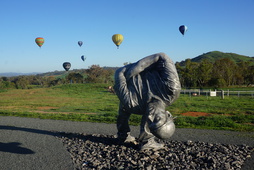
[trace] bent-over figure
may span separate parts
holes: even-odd
[[[144,58],[135,63],[127,65],[118,69],[115,73],[115,82],[114,89],[120,101],[119,110],[119,114],[117,120],[117,131],[118,129],[117,137],[122,142],[130,142],[136,139],[130,135],[129,118],[132,113],[142,115],[142,119],[140,127],[140,131],[139,140],[141,144],[141,150],[150,149],[158,150],[164,148],[164,145],[156,142],[155,137],[162,139],[167,139],[171,137],[175,131],[175,127],[172,116],[165,108],[170,105],[178,98],[181,88],[178,75],[174,64],[170,58],[164,53],[156,53],[158,54],[151,55]]]

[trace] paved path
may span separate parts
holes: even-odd
[[[29,118],[11,117],[0,116],[0,170],[13,170],[11,169],[19,170],[73,170],[74,168],[70,155],[66,150],[60,140],[56,138],[59,132],[79,133],[96,134],[104,134],[109,135],[116,134],[116,125],[114,124],[95,123],[83,122],[78,122],[55,120],[46,120]],[[247,132],[237,132],[225,131],[209,130],[187,129],[177,129],[172,138],[174,140],[187,141],[187,140],[208,142],[213,143],[238,144],[236,145],[246,144],[250,146],[254,146],[254,132],[249,133]],[[254,165],[254,154],[252,154],[252,158],[247,161],[243,169],[251,169]],[[137,138],[139,131],[139,127],[131,126],[132,134]]]

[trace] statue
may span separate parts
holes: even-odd
[[[151,55],[144,58],[135,63],[127,65],[118,69],[115,73],[115,82],[114,89],[120,101],[117,122],[117,137],[121,143],[136,141],[134,137],[130,135],[130,128],[128,122],[131,114],[140,114],[142,117],[140,128],[140,134],[138,138],[141,145],[141,150],[151,149],[156,150],[163,149],[164,145],[155,141],[155,137],[162,139],[168,139],[173,135],[175,128],[172,115],[167,111],[165,110],[167,106],[171,105],[179,96],[181,88],[178,75],[174,64],[170,58],[164,53],[156,53],[158,54]]]

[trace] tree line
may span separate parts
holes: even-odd
[[[27,76],[3,77],[0,77],[0,87],[1,89],[10,88],[23,89],[27,89],[35,87],[49,87],[63,84],[78,83],[107,83],[112,84],[113,82],[113,75],[115,70],[113,69],[107,68],[103,68],[98,65],[92,65],[87,69],[71,72],[71,71],[67,74],[63,75],[51,76],[31,75]]]
[[[207,60],[203,60],[200,62],[193,62],[189,59],[185,60],[183,67],[180,63],[176,63],[176,68],[179,75],[180,81],[183,88],[197,88],[212,87],[217,88],[222,87],[237,86],[235,85],[241,86],[245,85],[246,86],[254,84],[254,67],[253,63],[244,61],[236,63],[229,58],[223,58],[215,61],[214,63]],[[31,76],[2,77],[0,79],[0,88],[11,88],[24,89],[33,88],[34,86],[45,87],[49,87],[57,85],[75,83],[103,83],[114,84],[114,73],[117,68],[103,68],[98,65],[92,65],[87,69],[70,72],[64,76],[63,75],[51,76],[29,75]]]
[[[214,63],[207,60],[203,60],[199,63],[193,62],[189,59],[185,60],[184,66],[181,66],[180,63],[176,63],[176,66],[179,76],[182,87],[189,88],[194,88],[213,87],[217,88],[219,87],[240,86],[247,85],[245,86],[254,85],[254,67],[253,62],[246,61],[242,61],[238,63],[236,63],[229,58],[223,58],[215,61]]]

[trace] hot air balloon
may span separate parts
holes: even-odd
[[[187,30],[187,26],[183,25],[182,24],[179,28],[179,31],[184,35]]]
[[[64,68],[67,72],[71,67],[71,63],[69,62],[64,62],[63,65]]]
[[[78,45],[81,47],[83,44],[83,42],[82,41],[78,41]]]
[[[40,37],[37,37],[35,40],[36,44],[40,47],[44,44],[44,38]]]
[[[122,43],[123,39],[123,35],[119,34],[114,34],[112,37],[112,41],[114,42],[117,47],[118,48],[120,47],[118,46]]]
[[[86,59],[87,58],[83,55],[82,54],[81,58],[84,62]]]

